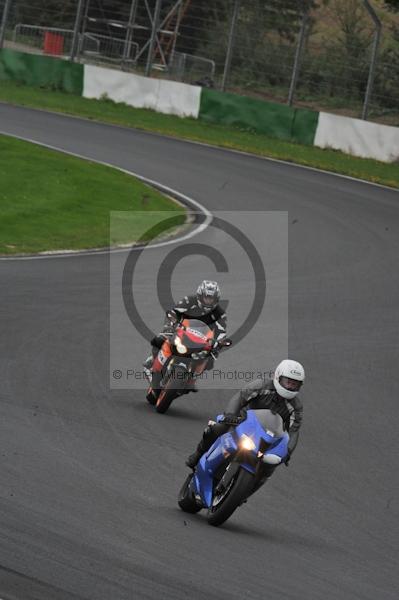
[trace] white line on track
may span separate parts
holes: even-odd
[[[389,190],[395,192],[399,192],[399,188],[392,187],[363,179],[326,170],[320,168],[303,165],[293,162],[259,155],[235,149],[225,148],[218,146],[214,146],[200,142],[193,142],[193,143],[207,147],[220,149],[221,150],[227,150],[231,152],[253,158],[257,158],[259,159],[282,164],[315,172],[337,177],[356,182],[356,183],[369,185]],[[353,158],[363,158],[361,157],[353,156]],[[310,146],[316,149],[316,146]],[[318,149],[322,150],[322,148],[318,148]]]
[[[115,125],[78,116],[28,107],[21,107],[27,109],[67,118],[89,122],[104,126],[121,128],[130,131],[135,131],[149,135],[166,138],[171,140],[200,146],[225,152],[230,152],[248,157],[286,165],[348,180],[358,183],[386,189],[398,193],[399,189],[377,183],[338,173],[285,160],[262,156],[239,150],[171,136],[149,131]],[[67,150],[28,138],[0,130],[0,134],[33,143],[37,145],[85,160],[106,166],[135,177],[143,182],[157,187],[166,194],[168,193],[186,203],[191,205],[197,210],[205,215],[205,221],[190,233],[164,242],[146,246],[146,249],[157,248],[189,239],[200,233],[209,226],[213,217],[210,211],[191,198],[157,182],[144,177],[136,173],[105,162],[96,160]],[[61,258],[99,254],[105,254],[119,252],[127,252],[126,248],[115,249],[72,251],[66,251],[58,253],[13,257],[0,257],[0,261],[9,260],[32,260],[54,258]],[[18,107],[18,106],[0,102],[2,105]],[[135,249],[133,245],[129,250]]]
[[[203,214],[205,218],[203,222],[187,234],[162,242],[146,245],[145,250],[154,249],[182,242],[192,238],[205,230],[210,224],[213,218],[212,214],[205,207],[195,200],[175,190],[156,181],[142,176],[132,171],[70,151],[25,137],[5,132],[0,130],[0,135],[6,136],[32,143],[45,148],[114,169],[118,171],[134,177],[141,181],[158,189],[165,194],[169,194],[176,199],[181,201],[185,205],[191,206],[195,211]],[[55,258],[66,258],[114,253],[129,252],[132,250],[142,250],[143,246],[128,246],[130,247],[93,250],[74,250],[23,256],[14,256],[0,257],[0,261],[25,260],[39,260]]]

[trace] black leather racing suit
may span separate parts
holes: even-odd
[[[207,312],[199,307],[196,295],[186,296],[175,305],[171,310],[177,317],[180,320],[184,318],[198,319],[202,321],[215,331],[215,339],[219,340],[226,335],[226,323],[227,319],[225,313],[219,304],[211,311]],[[173,334],[174,328],[167,316],[161,333],[150,341],[153,347],[153,354],[155,357],[167,336]],[[208,364],[208,369],[212,368],[212,364]]]
[[[277,393],[272,380],[267,380],[259,379],[252,382],[231,398],[225,411],[225,415],[232,415],[245,418],[247,410],[268,409],[280,415],[283,421],[285,430],[289,433],[290,438],[288,447],[289,457],[291,456],[298,442],[299,432],[302,422],[303,410],[303,406],[300,399],[297,395],[293,400],[289,401],[283,398]],[[219,436],[227,432],[232,424],[223,423],[212,423],[204,430],[203,437],[197,448],[196,452],[188,459],[188,463],[191,457],[199,458],[209,449]],[[267,478],[270,476],[276,467],[271,464],[268,468]]]

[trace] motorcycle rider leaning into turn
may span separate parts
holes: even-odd
[[[255,380],[232,397],[220,422],[210,421],[196,450],[186,461],[187,466],[194,469],[204,453],[208,451],[218,437],[226,433],[230,427],[238,424],[245,419],[247,410],[268,409],[280,415],[284,424],[284,428],[289,434],[288,455],[284,461],[286,466],[297,444],[303,415],[303,405],[297,394],[305,381],[305,372],[303,366],[294,360],[285,359],[276,368],[273,379],[266,381],[262,379]],[[265,475],[262,483],[271,476],[277,465],[267,465]]]
[[[226,337],[226,315],[219,303],[221,294],[218,283],[214,281],[205,280],[198,286],[196,294],[186,296],[181,300],[169,311],[176,320],[180,321],[185,318],[202,320],[211,329],[215,332],[215,340],[219,342]],[[162,332],[156,336],[151,340],[152,350],[152,355],[147,358],[143,364],[145,370],[149,376],[154,359],[157,355],[165,340],[174,335],[175,323],[167,316]],[[194,381],[191,381],[187,391],[197,392]],[[213,368],[214,360],[210,357],[206,369],[208,370]],[[213,355],[217,356],[217,351],[213,349]]]

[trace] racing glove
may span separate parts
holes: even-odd
[[[224,413],[223,418],[220,422],[230,425],[237,425],[241,423],[244,419],[240,416],[230,413]]]

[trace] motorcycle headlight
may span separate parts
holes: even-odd
[[[240,444],[241,449],[249,451],[253,451],[256,447],[254,441],[248,436],[244,434],[240,437],[239,445]]]
[[[181,342],[180,338],[177,336],[176,335],[174,342],[175,345],[177,350],[180,354],[186,354],[187,352],[187,347],[183,344]]]

